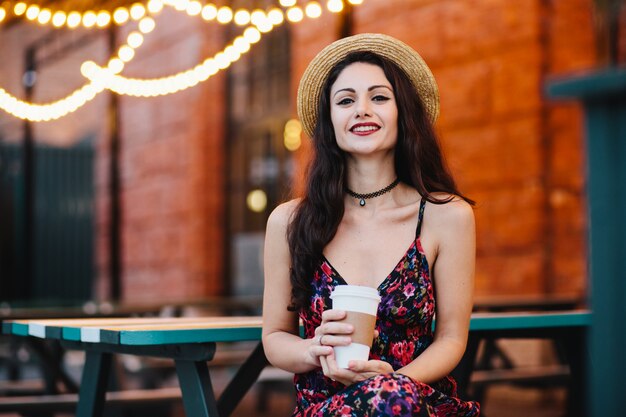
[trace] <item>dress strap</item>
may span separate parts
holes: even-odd
[[[416,239],[419,238],[421,231],[423,216],[426,203],[426,201],[422,198],[420,201],[420,205],[418,217],[418,221],[416,229]]]

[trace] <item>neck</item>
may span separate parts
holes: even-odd
[[[368,193],[379,190],[393,182],[397,177],[394,167],[393,160],[388,161],[355,159],[351,158],[348,162],[347,167],[347,179],[346,184],[349,189],[357,193]]]

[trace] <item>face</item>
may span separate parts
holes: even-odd
[[[398,111],[392,87],[381,68],[373,64],[357,62],[349,65],[340,73],[337,79],[331,87],[330,96],[330,109],[331,119],[339,148],[349,153],[366,155],[393,150],[397,140]]]

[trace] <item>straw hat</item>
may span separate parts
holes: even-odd
[[[297,111],[305,133],[312,138],[318,116],[318,105],[322,92],[323,86],[332,68],[349,54],[353,52],[372,52],[394,63],[407,75],[421,99],[425,109],[434,124],[439,112],[439,95],[435,79],[425,62],[415,50],[406,44],[388,35],[364,33],[340,39],[327,46],[312,60],[302,76],[298,89],[297,102]]]

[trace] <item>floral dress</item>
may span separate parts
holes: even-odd
[[[294,376],[297,404],[292,417],[317,416],[469,416],[479,416],[479,403],[467,402],[456,397],[456,383],[450,375],[431,385],[424,384],[400,373],[381,374],[347,387],[324,376],[322,370],[318,369]],[[420,355],[433,341],[432,323],[435,310],[433,286],[426,257],[420,243],[420,233],[425,204],[422,199],[419,211],[415,240],[393,270],[378,287],[381,301],[378,309],[376,327],[380,336],[375,339],[369,357],[388,362],[395,370],[403,367]],[[313,338],[315,329],[321,324],[321,313],[332,306],[330,294],[336,285],[345,285],[345,281],[327,259],[323,258],[313,277],[310,308],[301,311],[300,317],[304,325],[305,338]]]

